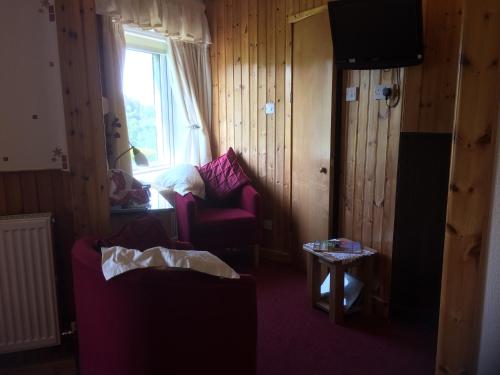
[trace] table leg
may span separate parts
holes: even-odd
[[[308,279],[308,284],[310,289],[312,306],[315,307],[320,298],[320,288],[321,284],[320,277],[321,269],[319,261],[317,257],[309,253],[308,254],[308,273],[307,271]]]
[[[330,275],[330,283],[329,306],[329,314],[330,320],[336,323],[340,323],[343,321],[344,313],[344,307],[343,303],[344,297],[344,268],[340,265],[329,265]]]
[[[363,262],[362,279],[365,285],[363,295],[364,293],[363,307],[363,311],[365,315],[370,315],[372,312],[372,304],[373,282],[373,262],[374,256],[370,256],[365,258]]]

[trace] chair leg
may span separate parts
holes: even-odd
[[[254,245],[254,267],[257,268],[258,268],[259,264],[259,254],[260,252],[259,245]]]

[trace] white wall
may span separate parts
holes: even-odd
[[[496,175],[494,175],[494,185],[491,222],[486,265],[486,280],[482,322],[480,344],[480,349],[478,367],[478,374],[483,375],[493,375],[500,374],[500,128],[497,135],[496,154]]]
[[[47,3],[39,0],[24,0],[20,1],[2,1],[3,9],[0,13],[0,45],[2,49],[0,63],[0,171],[36,170],[47,169],[67,169],[67,164],[63,161],[67,152],[63,101],[57,39],[57,31],[50,5],[53,1]]]

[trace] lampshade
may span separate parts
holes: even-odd
[[[132,145],[130,145],[130,148],[123,152],[117,157],[115,159],[113,164],[113,168],[117,169],[116,168],[118,160],[126,154],[131,150],[132,150],[133,154],[133,158],[136,165],[141,166],[145,166],[145,167],[149,166],[149,163],[147,158],[139,149]]]
[[[149,166],[149,163],[147,157],[137,148],[133,146],[131,147],[132,149],[134,158],[134,162],[139,166],[145,166],[145,167]]]

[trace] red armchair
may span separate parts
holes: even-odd
[[[262,218],[261,199],[259,193],[248,183],[239,192],[223,205],[217,202],[199,199],[190,193],[184,196],[176,193],[175,198],[179,240],[192,243],[195,248],[211,250],[233,247],[237,248],[251,245],[255,246],[256,263],[258,263],[258,245],[261,239]]]
[[[78,240],[73,247],[72,256],[78,334],[80,373],[84,375],[146,375],[169,374],[256,374],[256,338],[257,334],[255,282],[251,276],[242,275],[240,279],[222,279],[187,270],[171,270],[143,269],[131,271],[106,282],[102,274],[100,253],[96,248],[96,239],[88,237]],[[140,230],[143,246],[134,246],[143,249],[155,241],[155,230]],[[132,226],[113,238],[111,242],[137,240],[130,233]],[[129,243],[120,243],[128,248]],[[159,239],[166,237],[160,233]]]

